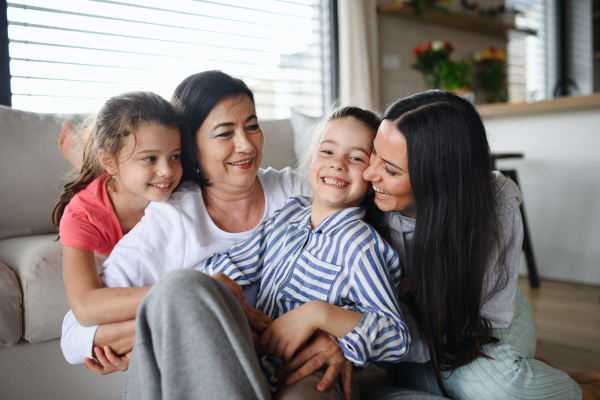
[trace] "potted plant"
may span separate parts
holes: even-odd
[[[440,0],[410,0],[409,4],[413,7],[415,17],[419,17],[429,10],[433,10],[437,11],[443,15],[446,15],[448,12],[448,7],[444,5],[439,4]],[[448,2],[448,0],[444,0],[441,2]]]
[[[507,67],[506,63],[507,55],[505,50],[499,50],[494,47],[491,47],[482,51],[475,53],[473,57],[477,67],[477,81],[479,86],[483,89],[486,103],[506,102],[508,97],[507,88]]]
[[[413,53],[416,57],[416,63],[412,65],[412,68],[423,73],[424,78],[431,89],[443,89],[443,81],[439,72],[441,63],[445,63],[449,60],[449,56],[453,49],[452,45],[448,42],[440,41],[433,41],[418,46],[413,49]]]
[[[416,63],[412,65],[412,68],[423,73],[424,78],[431,89],[444,89],[462,94],[472,91],[473,87],[473,80],[472,65],[469,60],[464,60],[457,62],[452,61],[449,57],[454,48],[449,42],[439,41],[432,41],[413,48],[413,53],[416,57]]]

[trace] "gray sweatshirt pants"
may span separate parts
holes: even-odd
[[[142,399],[146,400],[163,399],[272,399],[266,379],[259,366],[247,320],[238,302],[225,286],[201,272],[189,269],[182,269],[171,272],[159,279],[140,304],[137,314],[135,343],[123,396],[125,400]],[[315,387],[325,373],[323,369],[287,388],[279,388],[276,400],[317,399],[343,399],[339,380],[324,393],[317,392]],[[374,387],[366,384],[364,398],[428,400],[439,397],[402,389]],[[358,398],[358,386],[353,382],[353,399]]]
[[[124,399],[270,399],[270,391],[265,377],[260,369],[254,348],[248,323],[241,307],[232,294],[222,285],[202,272],[188,269],[182,269],[170,273],[159,279],[143,300],[137,313],[136,340],[124,392]]]

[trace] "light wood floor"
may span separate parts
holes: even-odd
[[[600,370],[600,286],[595,286],[542,280],[540,289],[530,289],[527,278],[519,278],[519,287],[532,307],[534,323],[538,336],[536,352],[536,357],[544,358],[553,363],[556,367],[568,372],[575,372],[593,369]],[[388,381],[385,371],[371,364],[357,376],[357,380],[387,385]]]
[[[571,372],[593,369],[600,369],[600,286],[586,285],[542,280],[540,289],[530,289],[527,278],[519,278],[519,287],[532,307],[534,323],[538,336],[536,356],[544,358],[555,364],[558,368]]]

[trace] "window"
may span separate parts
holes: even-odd
[[[244,80],[254,92],[259,115],[265,119],[289,117],[291,107],[312,115],[321,115],[331,101],[329,6],[327,0],[205,0],[120,0],[29,0],[7,2],[12,102],[13,107],[37,112],[82,113],[97,111],[107,98],[126,91],[139,90],[153,91],[168,99],[179,82],[191,74],[206,70],[218,69]]]
[[[518,32],[509,32],[508,55],[508,77],[509,99],[513,101],[536,101],[552,99],[558,84],[566,85],[567,93],[574,95],[587,95],[593,93],[593,55],[592,32],[592,0],[565,1],[566,10],[564,15],[566,51],[564,62],[565,77],[559,76],[557,49],[560,38],[557,29],[557,0],[506,0],[505,4],[522,11],[522,15],[518,15],[515,22],[518,28],[529,28],[537,31],[537,35],[524,35]]]
[[[551,98],[551,89],[554,79],[552,67],[554,62],[553,55],[554,38],[549,38],[548,34],[553,32],[554,23],[552,18],[554,9],[548,0],[507,0],[505,4],[523,12],[515,18],[515,25],[519,28],[536,30],[538,35],[529,35],[514,31],[509,31],[508,51],[508,82],[509,98],[511,102],[539,101]]]

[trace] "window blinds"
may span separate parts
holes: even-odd
[[[39,112],[74,113],[94,112],[110,97],[126,91],[139,90],[153,91],[168,99],[179,82],[191,74],[206,70],[218,69],[244,80],[254,92],[258,113],[262,119],[289,117],[291,108],[313,115],[321,115],[331,100],[330,70],[329,21],[327,0],[214,0],[210,1],[190,0],[122,0],[28,0],[8,2],[9,42],[12,100],[13,107]]]
[[[549,25],[549,0],[506,0],[505,5],[520,10],[523,14],[516,16],[515,25],[520,28],[537,30],[537,35],[529,35],[514,31],[509,31],[508,52],[508,79],[509,99],[514,102],[535,101],[547,99],[549,94],[550,78],[548,69],[550,61],[548,51],[549,43],[547,33]]]

